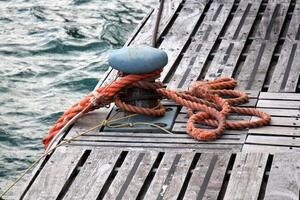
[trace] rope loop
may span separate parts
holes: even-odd
[[[129,104],[123,101],[120,95],[125,91],[133,87],[141,88],[153,92],[154,96],[156,94],[173,101],[178,104],[187,108],[189,118],[187,122],[187,133],[197,140],[209,140],[218,138],[223,133],[226,128],[235,129],[255,128],[266,125],[270,122],[271,118],[269,115],[256,109],[248,108],[232,107],[239,105],[248,101],[248,97],[246,93],[232,89],[238,84],[233,78],[222,78],[211,81],[195,81],[189,91],[178,92],[170,90],[164,88],[162,83],[154,80],[159,77],[161,70],[145,74],[131,74],[127,75],[119,72],[119,78],[110,84],[99,88],[94,92],[88,95],[79,102],[66,111],[57,121],[43,141],[46,148],[54,136],[75,116],[80,112],[87,113],[101,107],[108,107],[113,101],[121,110],[142,115],[160,116],[164,115],[166,111],[163,105],[158,100],[158,105],[152,108],[144,108]],[[231,113],[255,116],[260,119],[254,121],[227,122],[226,118]],[[197,124],[201,124],[215,128],[213,129],[207,129],[199,128]]]

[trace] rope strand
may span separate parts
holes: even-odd
[[[197,140],[209,140],[218,138],[223,133],[226,128],[237,129],[253,128],[267,125],[271,119],[269,115],[256,109],[233,107],[239,105],[248,101],[248,97],[246,93],[238,91],[232,90],[238,83],[232,78],[222,78],[212,81],[197,81],[193,83],[190,91],[178,92],[163,88],[162,84],[158,82],[151,82],[152,78],[158,77],[161,71],[156,71],[148,74],[136,74],[124,75],[107,86],[99,88],[92,93],[88,95],[78,103],[74,105],[66,112],[63,115],[50,130],[48,135],[44,138],[43,142],[46,148],[54,137],[60,132],[61,128],[66,126],[70,121],[75,122],[86,113],[101,107],[108,106],[114,101],[119,108],[124,111],[143,115],[160,116],[165,114],[165,108],[159,103],[155,108],[144,108],[128,104],[122,100],[122,89],[133,87],[137,87],[155,92],[163,97],[173,101],[180,105],[187,107],[189,115],[187,123],[187,133]],[[226,118],[231,113],[243,114],[260,117],[257,121],[226,122]],[[205,130],[195,127],[196,122],[215,127],[215,129],[211,130]],[[76,120],[73,119],[76,115]]]

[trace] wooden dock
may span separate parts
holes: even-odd
[[[58,149],[39,164],[23,189],[16,194],[18,199],[79,199],[95,200],[102,199],[190,199],[232,200],[236,199],[299,200],[300,182],[300,109],[300,0],[166,0],[159,32],[158,46],[169,54],[169,62],[162,74],[161,79],[167,88],[177,90],[187,89],[193,81],[205,79],[212,80],[221,77],[232,77],[239,81],[237,89],[248,92],[250,98],[249,102],[241,106],[258,108],[272,115],[271,125],[260,128],[245,130],[226,130],[223,136],[215,141],[201,142],[192,139],[185,132],[187,110],[166,100],[162,103],[178,108],[178,112],[170,130],[175,134],[140,132],[108,132],[101,129],[90,133]],[[157,11],[153,10],[147,15],[125,45],[150,44],[153,25]],[[99,123],[102,119],[106,119],[110,113],[110,109],[101,109],[88,115],[79,122],[65,135],[64,140]],[[111,82],[115,77],[117,72],[110,69],[98,86]],[[229,120],[253,120],[248,116],[232,115]]]

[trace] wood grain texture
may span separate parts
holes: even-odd
[[[150,169],[151,170],[158,155],[158,152],[153,151],[149,152],[149,150],[144,156],[141,162],[136,171],[136,172],[132,177],[132,179],[130,183],[125,191],[123,196],[119,196],[123,199],[135,199],[137,198],[140,191],[141,191],[141,187],[145,184],[146,179],[149,173],[151,173]],[[126,188],[126,185],[123,185],[123,187],[125,186]]]
[[[184,194],[184,200],[202,199],[204,200],[213,199],[217,199],[220,193],[224,179],[228,163],[229,163],[230,155],[228,154],[201,154],[200,158],[197,163],[191,177],[186,190]]]
[[[170,89],[177,89],[181,88],[186,90],[192,82],[197,80],[201,72],[216,41],[219,36],[224,25],[229,15],[233,5],[233,0],[232,2],[223,4],[219,2],[213,2],[210,6],[200,26],[192,39],[190,44],[179,64],[172,78],[169,82],[167,87]]]
[[[174,172],[174,174],[169,178],[172,180],[166,180],[164,185],[163,186],[158,198],[159,199],[172,200],[170,199],[176,200],[179,195],[181,189],[188,173],[189,173],[189,169],[193,159],[195,155],[194,153],[184,153],[186,154],[182,154]]]
[[[280,93],[264,92],[260,92],[259,99],[263,99],[280,100],[299,100],[300,102],[300,94],[298,93]]]
[[[285,146],[281,146],[265,145],[264,145],[247,144],[243,145],[242,152],[247,153],[255,153],[253,152],[260,153],[270,153],[270,154],[286,152],[289,153],[300,151],[300,148],[290,147]]]
[[[164,5],[159,26],[157,38],[158,40],[161,39],[162,33],[162,32],[166,30],[168,25],[174,17],[179,8],[182,4],[182,0],[165,0]],[[158,9],[157,8],[149,18],[147,23],[143,26],[139,32],[139,33],[134,39],[131,44],[132,45],[146,45],[151,46],[151,42],[153,33],[153,30],[156,20]]]
[[[40,200],[45,200],[50,199],[48,200],[56,199],[63,188],[66,182],[70,177],[76,168],[84,152],[85,151],[81,148],[61,147],[56,150],[42,170],[24,197],[25,200],[27,199],[29,200],[33,199]]]
[[[183,144],[169,143],[149,143],[145,144],[141,143],[133,143],[111,142],[106,142],[84,141],[75,141],[70,144],[70,145],[75,146],[80,146],[84,147],[88,146],[95,147],[121,148],[123,149],[121,150],[147,150],[152,151],[150,150],[163,151],[169,151],[178,152],[185,151],[194,152],[192,151],[203,152],[237,152],[241,150],[241,142],[237,141],[236,140],[235,143],[227,144],[226,145],[225,140],[223,143],[219,142],[211,143],[204,143],[206,142],[200,143]]]
[[[270,145],[282,146],[291,147],[300,147],[300,138],[298,137],[290,137],[272,136],[268,136],[268,137],[257,135],[249,135],[246,141],[246,144],[251,144]]]
[[[227,188],[225,195],[224,200],[241,200],[239,199],[252,200],[250,199],[256,200],[258,197],[266,165],[268,157],[268,154],[254,153],[247,154],[245,153],[241,153],[237,155],[232,171]]]
[[[255,3],[250,3],[247,1],[241,1],[233,18],[220,45],[212,62],[205,76],[205,80],[213,80],[219,77],[232,77],[233,73],[243,49],[249,34],[252,26],[257,15],[260,5],[260,1],[255,1]]]
[[[294,109],[299,109],[300,105],[300,101],[281,100],[259,100],[257,103],[257,107],[262,108],[277,108]]]
[[[269,3],[266,8],[258,27],[256,31],[254,36],[254,40],[250,47],[249,53],[241,69],[237,79],[240,84],[238,85],[238,89],[255,90],[261,90],[263,86],[271,61],[273,53],[275,49],[283,24],[285,18],[287,13],[289,4],[283,4]]]
[[[299,153],[283,153],[281,154],[275,154],[272,165],[266,190],[265,195],[265,200],[299,200],[300,176],[300,164],[299,159],[300,161]]]
[[[66,200],[80,200],[84,199],[95,200],[98,198],[97,197],[112,171],[115,164],[120,155],[121,151],[116,149],[115,150],[107,151],[104,149],[93,149],[91,153],[85,163],[82,167],[66,194],[64,198]]]
[[[280,56],[274,71],[270,82],[268,92],[296,92],[298,80],[299,80],[299,67],[297,63],[300,63],[299,56],[299,50],[300,28],[300,4],[296,4],[293,8],[292,16],[291,20],[289,24],[284,43],[280,52]]]
[[[164,184],[166,183],[165,182],[168,177],[169,172],[172,173],[169,175],[173,175],[174,174],[174,170],[176,170],[176,166],[178,163],[181,157],[181,154],[171,153],[167,153],[169,154],[165,154],[156,173],[146,194],[145,195],[144,199],[150,199],[148,200],[157,199],[161,192],[165,190],[162,190],[167,187],[169,186]],[[171,168],[174,169],[170,172]]]
[[[173,71],[174,65],[176,61],[187,44],[192,35],[192,33],[195,28],[197,23],[200,19],[206,6],[206,1],[202,1],[186,0],[181,10],[176,19],[165,38],[162,42],[159,48],[165,51],[168,55],[168,64],[164,68],[161,74],[161,80],[164,81],[167,77],[167,75]]]

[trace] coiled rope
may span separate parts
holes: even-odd
[[[165,108],[160,103],[154,108],[145,108],[131,105],[122,100],[122,91],[134,87],[145,89],[158,94],[163,98],[171,100],[178,104],[188,108],[189,118],[187,122],[187,133],[197,140],[209,140],[218,138],[223,133],[225,129],[239,129],[254,128],[266,125],[270,122],[271,118],[268,114],[253,108],[242,108],[236,106],[248,101],[248,97],[246,93],[238,91],[232,90],[238,83],[232,78],[222,78],[212,81],[195,81],[189,91],[183,91],[179,92],[170,90],[163,88],[162,83],[148,81],[159,76],[161,71],[153,71],[155,72],[144,74],[132,74],[120,76],[118,79],[107,86],[99,88],[85,97],[78,103],[74,105],[64,113],[50,130],[48,135],[44,138],[43,142],[46,148],[55,135],[75,116],[79,113],[85,114],[98,108],[108,106],[113,102],[123,111],[144,115],[157,116],[161,116],[165,114]],[[227,122],[226,119],[230,113],[242,114],[245,115],[256,116],[260,119],[253,121]],[[214,129],[205,130],[194,125],[198,123],[214,127]]]

